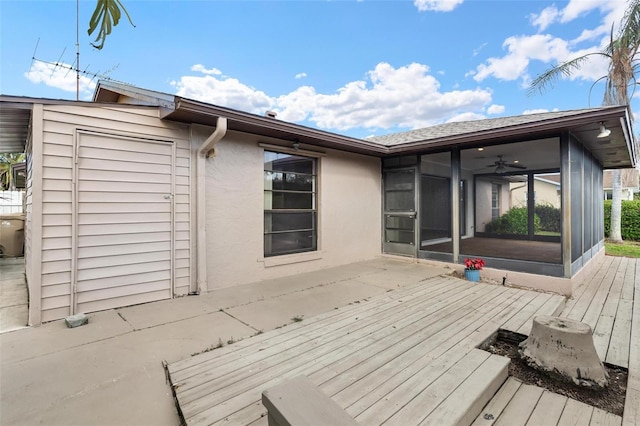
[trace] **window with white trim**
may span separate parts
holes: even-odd
[[[264,150],[264,257],[312,251],[317,250],[317,212],[316,208],[317,166],[317,159],[313,158]]]
[[[497,219],[500,215],[500,197],[501,185],[496,184],[492,184],[491,201],[491,206],[492,220]]]

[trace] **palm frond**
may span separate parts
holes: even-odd
[[[547,70],[533,80],[528,89],[527,94],[530,96],[538,92],[541,94],[552,87],[557,79],[563,76],[568,78],[576,71],[580,69],[583,64],[589,60],[591,56],[598,55],[608,56],[604,53],[600,52],[594,52],[573,59],[560,64]]]
[[[121,14],[123,11],[133,27],[135,27],[128,12],[120,0],[97,0],[96,7],[92,15],[89,23],[88,34],[92,35],[99,26],[100,29],[94,42],[98,44],[91,43],[92,46],[99,50],[103,48],[107,36],[111,34],[112,27],[117,26],[120,20]]]

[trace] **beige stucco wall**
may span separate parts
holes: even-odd
[[[204,291],[321,269],[372,258],[381,254],[381,175],[380,159],[325,149],[312,148],[326,154],[319,158],[318,185],[318,252],[313,252],[264,258],[263,253],[264,202],[263,155],[264,150],[258,143],[277,144],[291,146],[288,142],[230,131],[216,147],[215,156],[206,160],[207,287]],[[302,145],[302,152],[310,147]]]
[[[497,177],[482,179],[477,179],[475,185],[476,196],[475,201],[477,204],[475,212],[476,228],[476,232],[484,232],[487,224],[491,222],[492,218],[491,213],[491,206],[492,184],[495,183],[501,185],[499,210],[501,215],[505,214],[510,209],[509,186],[507,181]]]

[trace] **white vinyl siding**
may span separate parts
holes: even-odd
[[[81,105],[44,105],[41,138],[33,143],[39,143],[43,161],[40,165],[42,200],[41,206],[27,207],[27,214],[41,214],[42,231],[40,235],[27,235],[26,250],[32,250],[32,238],[41,238],[42,244],[38,248],[42,257],[41,284],[42,322],[63,318],[73,312],[72,282],[74,277],[78,280],[76,304],[86,312],[103,309],[110,303],[92,301],[106,299],[131,304],[146,301],[152,293],[157,298],[173,297],[167,292],[166,281],[174,280],[173,294],[187,294],[194,280],[189,263],[183,260],[191,258],[191,217],[190,194],[191,158],[188,126],[159,120],[157,108],[148,107]],[[154,201],[154,191],[164,191],[174,179],[173,202],[175,229],[173,278],[170,269],[163,272],[162,279],[149,265],[166,262],[166,250],[158,250],[157,244],[170,238],[172,212],[164,207],[166,200]],[[146,277],[122,278],[120,289],[104,289],[104,275],[107,259],[127,264],[125,274],[135,270],[140,264]],[[124,148],[127,139],[165,141],[175,155],[172,163],[166,163],[166,154]],[[94,146],[89,156],[78,143],[82,132],[106,135],[100,146]],[[135,260],[124,260],[113,252],[119,245],[127,247],[126,255],[135,256]],[[136,203],[119,203],[122,194],[136,192]],[[86,240],[100,233],[103,252]],[[102,191],[113,177],[118,177],[117,191]],[[77,206],[77,244],[74,248],[74,206]],[[75,154],[81,161],[75,176]],[[153,175],[153,179],[135,179],[140,175]],[[142,256],[157,256],[163,251],[162,260]],[[31,202],[30,191],[27,187],[27,202]],[[147,296],[127,297],[142,292]],[[92,268],[98,268],[103,274],[94,273]],[[141,245],[149,244],[149,250],[143,250]],[[77,248],[77,261],[74,265],[74,252]],[[166,222],[160,227],[158,221]]]

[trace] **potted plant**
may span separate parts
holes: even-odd
[[[484,259],[476,258],[466,258],[464,262],[465,264],[465,278],[470,281],[477,282],[480,280],[480,270],[482,270],[485,265]]]

